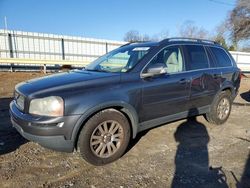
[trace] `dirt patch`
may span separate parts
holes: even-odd
[[[44,74],[43,73],[39,73],[35,72],[34,73],[30,72],[25,73],[21,72],[0,72],[0,96],[1,98],[6,97],[12,97],[15,85],[23,81],[38,77],[44,76]]]
[[[122,158],[111,164],[101,167],[95,167],[88,164],[79,157],[78,153],[61,153],[46,149],[32,142],[29,142],[21,137],[11,125],[8,113],[8,106],[12,96],[14,85],[18,82],[43,75],[39,73],[0,73],[1,78],[0,83],[0,164],[0,187],[115,187],[228,187],[250,187],[250,106],[238,106],[234,105],[229,119],[226,124],[219,126],[214,126],[206,122],[202,116],[186,120],[177,121],[151,130],[140,133],[136,139],[130,143],[130,148]],[[248,92],[250,88],[250,79],[244,78],[241,85],[240,94]],[[238,95],[236,101],[243,103],[249,102],[240,95]]]

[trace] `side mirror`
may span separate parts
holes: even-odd
[[[153,64],[148,67],[146,72],[144,73],[142,73],[142,78],[151,77],[156,76],[154,75],[159,75],[167,73],[167,66],[165,64],[161,63],[155,63],[157,64]]]

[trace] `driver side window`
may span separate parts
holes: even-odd
[[[167,69],[167,73],[173,73],[182,72],[184,69],[184,65],[181,50],[179,46],[174,46],[176,47],[168,47],[160,51],[151,61],[148,66],[152,64],[154,64],[158,63],[166,65]],[[147,68],[146,69],[147,71]]]

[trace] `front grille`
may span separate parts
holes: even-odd
[[[14,99],[16,102],[18,108],[22,111],[24,110],[25,98],[24,96],[15,91],[14,98]]]

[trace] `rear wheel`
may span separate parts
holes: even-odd
[[[209,112],[205,114],[206,119],[211,123],[219,125],[220,124],[222,124],[226,122],[230,114],[231,110],[232,103],[231,92],[229,91],[223,91],[217,95],[213,103],[212,104]]]
[[[80,133],[78,141],[78,147],[80,151],[82,157],[88,162],[94,165],[103,165],[111,162],[120,158],[125,151],[128,145],[130,138],[130,126],[128,121],[126,117],[120,112],[114,109],[107,109],[101,111],[90,118],[84,126]]]

